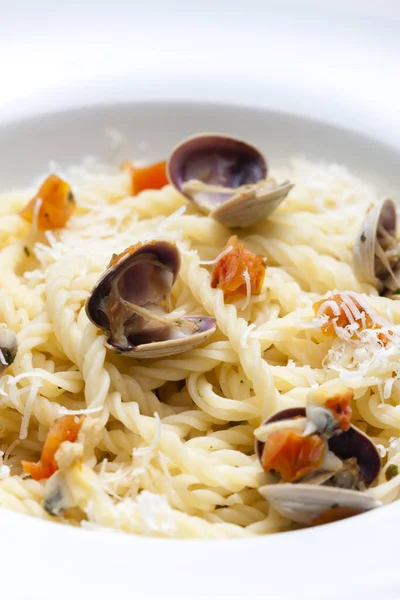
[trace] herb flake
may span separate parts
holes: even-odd
[[[365,242],[367,238],[365,232],[362,232],[360,237],[360,241],[363,243]]]
[[[387,481],[391,480],[393,478],[398,475],[399,471],[398,466],[394,464],[390,464],[387,468],[385,473],[385,477]]]
[[[24,246],[24,252],[28,258],[30,255],[30,251],[28,247],[26,246]]]

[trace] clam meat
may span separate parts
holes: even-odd
[[[207,316],[175,316],[170,311],[170,293],[180,268],[180,254],[175,244],[165,241],[152,241],[131,246],[118,256],[114,256],[105,272],[92,291],[86,303],[86,312],[89,319],[108,336],[106,346],[117,353],[138,358],[151,358],[178,354],[193,348],[207,339],[216,329],[215,319]]]
[[[269,216],[287,196],[293,186],[289,181],[278,184],[273,178],[267,178],[268,167],[265,158],[258,149],[239,139],[219,134],[201,134],[190,137],[179,144],[173,151],[167,163],[167,174],[171,184],[187,198],[195,203],[199,209],[227,227],[246,227],[252,225]]]
[[[389,295],[400,288],[400,246],[396,237],[397,223],[396,204],[390,199],[386,199],[376,205],[369,208],[363,222],[355,243],[353,253],[353,259],[355,272],[358,279],[375,286],[382,295]]]
[[[338,411],[310,404],[305,407],[291,408],[275,412],[255,433],[255,451],[265,472],[269,474],[271,482],[261,487],[259,491],[281,515],[297,523],[305,525],[319,524],[336,520],[364,512],[377,507],[382,504],[366,491],[376,482],[381,469],[381,459],[377,448],[368,436],[349,423],[348,414],[343,416],[342,408],[338,402]]]

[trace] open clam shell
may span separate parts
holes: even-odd
[[[321,485],[285,483],[281,484],[267,485],[260,487],[259,491],[281,515],[296,523],[307,525],[312,525],[362,513],[381,506],[381,502],[367,493],[351,490]]]
[[[347,516],[360,513],[380,506],[380,502],[364,491],[335,487],[339,480],[345,486],[348,474],[344,473],[340,475],[334,472],[326,471],[318,471],[297,483],[279,483],[262,486],[259,491],[274,507],[279,513],[297,523],[311,525],[326,511],[330,511],[332,521],[339,517],[339,513],[345,515],[346,511],[334,511],[330,509],[338,508],[349,509]],[[363,487],[368,488],[374,484],[381,470],[381,458],[375,445],[369,437],[351,424],[349,430],[339,432],[329,437],[327,441],[329,450],[342,461],[349,459],[355,459],[358,467],[358,477]],[[306,417],[306,407],[296,407],[278,411],[266,420],[266,424],[287,420]],[[255,440],[255,451],[260,463],[264,446],[264,442]]]
[[[355,458],[359,467],[359,476],[365,487],[370,487],[376,481],[381,469],[381,459],[377,448],[370,438],[360,430],[353,425],[346,431],[342,431],[328,439],[328,447],[331,452],[341,460],[345,460],[351,458]],[[265,421],[266,424],[299,417],[306,417],[306,407],[295,407],[277,411]],[[264,447],[264,442],[257,440],[255,442],[255,452],[260,461]]]
[[[18,348],[18,344],[17,337],[14,331],[4,325],[0,327],[0,375],[4,372],[7,367],[13,363],[17,354]]]
[[[153,241],[131,247],[113,261],[92,291],[86,303],[86,311],[89,318],[94,324],[108,334],[107,347],[118,353],[139,358],[149,358],[166,356],[180,353],[195,347],[215,332],[216,325],[215,319],[205,316],[187,316],[176,318],[169,314],[169,302],[170,292],[180,268],[180,255],[175,245],[165,241]]]
[[[170,181],[184,196],[195,203],[200,209],[227,227],[246,227],[268,217],[285,198],[294,185],[287,182],[279,185],[272,179],[266,179],[268,169],[265,159],[259,150],[240,139],[218,134],[201,134],[189,138],[180,143],[173,151],[167,164],[167,174]]]
[[[151,336],[156,341],[150,341],[146,342],[144,339],[136,338],[137,344],[136,346],[125,347],[108,341],[107,346],[115,352],[123,354],[126,356],[143,359],[158,358],[179,354],[192,349],[202,343],[215,332],[216,326],[214,318],[202,316],[188,316],[182,318],[177,335],[180,337],[170,337],[162,339],[166,332],[160,332],[160,340],[155,339],[156,335]],[[191,327],[194,323],[195,328]],[[187,328],[185,332],[185,324]]]
[[[396,206],[392,199],[386,199],[369,209],[365,217],[355,243],[353,251],[353,262],[357,278],[374,286],[381,292],[386,288],[394,290],[400,287],[400,252],[398,243],[396,238],[397,222]]]

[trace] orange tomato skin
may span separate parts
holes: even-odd
[[[321,331],[326,335],[330,337],[336,337],[336,332],[333,323],[335,322],[338,327],[344,328],[350,324],[349,318],[341,305],[343,301],[341,294],[332,294],[329,298],[323,299],[313,304],[313,308],[315,315],[317,315],[321,306],[328,301],[336,303],[339,311],[340,311],[339,315],[335,315],[331,306],[327,306],[319,316],[327,316],[328,318],[326,322],[321,327]],[[352,298],[352,300],[360,312],[363,313],[365,321],[365,327],[367,328],[371,327],[373,323],[371,318],[357,301],[356,299]],[[363,321],[360,317],[359,319],[354,319],[359,325],[361,329],[363,326]]]
[[[329,399],[325,403],[325,407],[331,410],[338,422],[339,426],[343,431],[347,431],[350,427],[350,423],[352,414],[352,409],[350,403],[354,396],[354,392],[350,390],[342,395],[335,396]]]
[[[315,471],[321,466],[324,456],[326,448],[326,442],[316,435],[304,437],[298,432],[293,430],[283,429],[271,433],[266,440],[262,454],[261,460],[265,473],[273,470],[279,472],[283,480],[287,482],[293,482]]]
[[[55,421],[50,428],[43,446],[40,460],[36,463],[26,461],[22,461],[22,465],[24,472],[30,475],[34,480],[48,479],[52,474],[58,470],[58,467],[55,455],[61,444],[66,441],[76,442],[84,417],[76,417],[72,415],[67,415]]]
[[[338,336],[337,335],[334,325],[334,321],[337,327],[344,328],[351,324],[350,323],[348,316],[341,305],[343,301],[341,294],[333,294],[329,297],[321,300],[313,304],[313,308],[315,316],[328,316],[326,322],[321,325],[321,331],[326,335],[333,338]],[[369,314],[367,314],[363,308],[353,296],[352,300],[360,312],[363,316],[363,318],[355,318],[353,314],[355,322],[359,324],[359,330],[364,329],[370,329],[377,330],[381,329],[381,325],[375,322]],[[341,314],[335,315],[331,306],[325,307],[323,313],[318,315],[320,308],[326,301],[335,302]],[[377,337],[385,347],[389,342],[388,336],[383,332],[377,334]],[[357,337],[357,333],[353,333],[353,337]],[[389,331],[387,332],[390,334],[393,332]]]
[[[115,266],[123,259],[128,256],[132,255],[142,244],[143,243],[139,242],[137,244],[129,246],[123,251],[119,254],[114,254],[111,259],[109,263],[108,268],[114,266]]]
[[[256,295],[260,293],[265,276],[266,266],[265,258],[260,255],[256,255],[246,248],[243,244],[238,241],[237,236],[232,236],[228,241],[225,248],[232,246],[232,249],[221,257],[215,265],[212,272],[211,287],[223,289],[225,299],[234,296],[247,296],[247,290],[246,281],[243,274],[246,269],[249,274],[250,280],[251,294]]]
[[[132,195],[138,195],[141,191],[149,189],[160,189],[169,183],[166,172],[166,161],[162,161],[145,167],[136,167],[130,162],[127,161],[123,163],[122,168],[129,171],[131,178],[131,191]]]
[[[354,516],[358,515],[363,513],[364,511],[354,507],[342,506],[338,506],[336,507],[328,508],[316,518],[313,522],[314,525],[321,525],[330,523],[345,519]]]
[[[20,213],[21,217],[32,223],[36,204],[40,198],[41,204],[38,213],[37,225],[39,230],[43,231],[52,229],[63,228],[75,210],[76,206],[70,185],[61,179],[56,174],[51,174],[41,185],[36,195]]]

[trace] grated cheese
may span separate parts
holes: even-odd
[[[173,516],[173,512],[167,500],[166,496],[152,493],[145,490],[137,496],[137,506],[142,523],[143,531],[144,534],[151,534],[155,532],[160,532],[170,537],[176,529],[176,524]]]
[[[90,408],[72,410],[62,406],[59,409],[59,414],[62,415],[89,415],[94,413],[101,412],[104,408],[103,404],[102,406],[94,407]]]
[[[384,458],[387,454],[387,450],[383,444],[376,444],[376,447],[379,453],[381,458]]]
[[[34,402],[36,399],[37,393],[41,385],[39,382],[33,382],[30,388],[26,402],[25,409],[24,413],[22,417],[19,436],[21,440],[25,439],[27,437],[28,433],[29,424],[32,412]]]
[[[241,310],[243,311],[249,306],[251,299],[251,282],[249,273],[247,267],[243,272],[243,276],[245,280],[246,288],[246,298],[242,305]]]
[[[339,316],[340,314],[340,309],[336,301],[331,300],[327,300],[321,304],[317,313],[317,317],[320,318],[324,319],[325,323],[329,318],[327,314],[326,313],[326,309],[330,307],[332,311],[335,316]]]
[[[32,218],[32,232],[36,234],[38,231],[38,221],[40,209],[43,203],[43,201],[41,198],[37,197],[34,206]]]
[[[220,259],[227,254],[234,248],[232,247],[234,246],[230,245],[221,252],[214,260],[206,261],[201,261],[200,259],[199,264],[202,265],[212,265],[217,264]]]
[[[386,400],[390,398],[391,397],[393,385],[395,381],[395,378],[393,377],[389,377],[391,378],[388,378],[384,385],[383,394],[384,400]]]
[[[183,205],[180,207],[170,215],[164,219],[160,225],[157,228],[158,231],[163,231],[167,228],[171,221],[177,217],[182,216],[186,211],[186,205]]]

